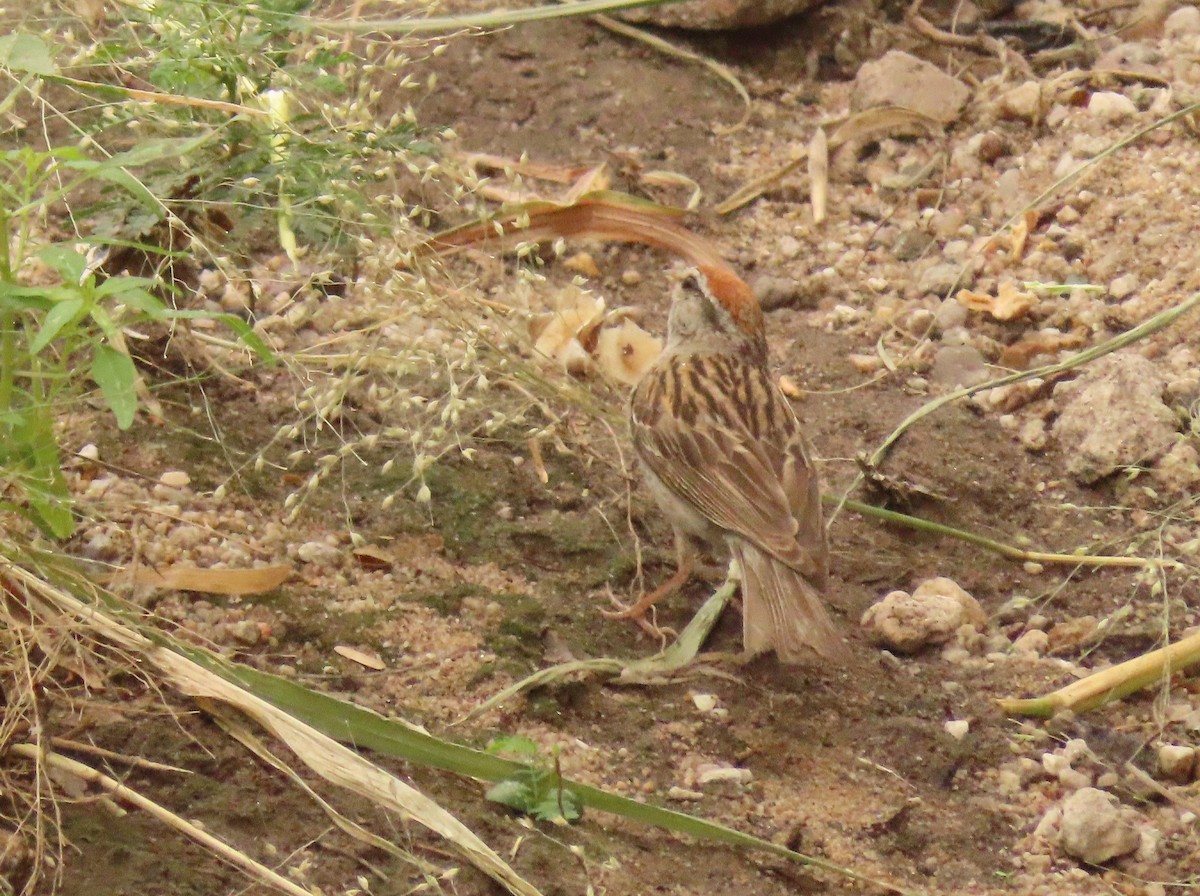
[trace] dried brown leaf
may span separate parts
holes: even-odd
[[[163,589],[230,595],[260,594],[278,588],[293,573],[290,566],[279,565],[255,568],[231,569],[212,569],[181,565],[157,569],[142,565],[132,569],[127,569],[129,583]]]
[[[368,653],[346,645],[335,645],[333,649],[335,653],[366,668],[378,671],[386,670],[386,665],[380,657],[372,653]]]

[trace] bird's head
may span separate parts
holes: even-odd
[[[727,269],[714,267],[696,267],[683,270],[672,301],[668,325],[668,344],[701,343],[721,350],[750,351],[757,359],[766,357],[766,345],[761,307],[746,283]]]

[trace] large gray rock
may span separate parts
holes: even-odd
[[[1103,357],[1089,364],[1076,380],[1059,385],[1054,393],[1061,410],[1052,432],[1066,454],[1068,471],[1081,482],[1089,484],[1113,473],[1124,466],[1155,461],[1175,443],[1179,422],[1174,412],[1163,402],[1166,380],[1153,363],[1134,351],[1127,350]]]
[[[902,51],[892,50],[879,59],[863,64],[857,73],[851,95],[851,107],[855,112],[881,106],[898,106],[917,112],[942,123],[949,123],[957,118],[970,95],[969,88],[960,81],[927,62]]]
[[[1141,838],[1136,824],[1140,818],[1135,810],[1121,805],[1115,796],[1098,789],[1087,787],[1075,792],[1062,804],[1059,843],[1064,852],[1086,863],[1101,864],[1113,858],[1133,852],[1138,848]]]
[[[677,27],[704,30],[719,30],[749,27],[768,24],[805,11],[819,4],[823,0],[691,0],[691,2],[652,7],[636,8],[624,11],[619,15],[628,21],[649,23],[665,27]]]

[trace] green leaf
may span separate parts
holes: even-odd
[[[217,319],[224,323],[253,351],[263,360],[269,364],[273,364],[277,361],[270,348],[253,329],[249,324],[232,314],[222,314],[217,316]]]
[[[85,302],[83,298],[77,295],[57,303],[47,312],[40,330],[29,346],[30,352],[35,354],[41,351],[54,340],[65,327],[73,322],[83,309]]]
[[[485,796],[488,801],[495,802],[521,812],[528,812],[533,802],[534,794],[527,783],[510,779],[498,782],[487,790]]]
[[[75,523],[71,508],[71,495],[62,473],[52,419],[49,414],[29,407],[0,416],[0,469],[5,472],[7,481],[16,485],[16,491],[22,495],[29,508],[22,514],[31,519],[48,534],[56,538],[67,538],[74,532]]]
[[[91,376],[100,388],[106,401],[116,417],[118,425],[122,430],[126,429],[132,424],[137,407],[137,395],[136,391],[137,375],[136,368],[128,355],[106,345],[98,345],[91,369]]]
[[[154,320],[162,320],[173,316],[171,310],[159,299],[137,285],[123,284],[116,288],[104,290],[105,287],[118,281],[132,278],[125,278],[117,277],[104,282],[97,290],[97,295],[107,295],[133,309],[139,311],[147,317]]]
[[[0,68],[6,68],[15,72],[22,72],[35,75],[56,75],[58,70],[51,57],[49,47],[41,38],[31,34],[17,33],[0,37]]]
[[[574,822],[580,820],[583,814],[583,804],[578,795],[569,789],[555,787],[552,792],[530,809],[529,813],[535,818],[542,821],[556,821],[560,819],[569,822]]]
[[[539,745],[531,739],[520,735],[495,737],[489,741],[486,748],[488,753],[495,755],[503,753],[510,753],[520,755],[536,756],[540,750]]]
[[[74,244],[58,243],[47,246],[36,253],[37,257],[59,274],[66,283],[78,284],[85,272],[87,263],[86,255],[77,250]]]
[[[7,282],[0,282],[0,309],[12,311],[48,310],[51,303],[47,295],[49,290],[43,288],[19,287]]]

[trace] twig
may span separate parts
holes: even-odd
[[[1171,789],[1164,786],[1143,770],[1130,762],[1125,762],[1124,770],[1139,782],[1165,799],[1200,818],[1200,804],[1194,803]]]
[[[1083,365],[1136,342],[1164,328],[1200,304],[1200,292],[1178,305],[1158,313],[1131,330],[1081,352],[1065,360],[1032,370],[1019,372],[973,386],[960,389],[929,401],[904,419],[871,456],[868,463],[871,467],[878,467],[885,458],[889,449],[907,429],[947,404],[996,388],[1036,378],[1046,378]]]
[[[669,675],[680,670],[694,659],[720,614],[731,599],[738,583],[731,574],[717,591],[713,593],[684,629],[675,642],[662,651],[647,658],[636,660],[624,660],[613,658],[600,658],[567,662],[540,670],[497,693],[463,717],[456,724],[467,722],[535,687],[544,686],[581,674],[596,674],[616,678],[621,684],[640,684]]]
[[[192,770],[156,762],[139,757],[122,754],[93,745],[55,736],[50,738],[50,743],[60,749],[91,755],[111,761],[137,768],[155,771],[164,771],[187,775],[193,774]]]
[[[8,752],[35,762],[40,761],[100,787],[109,794],[140,809],[195,841],[211,852],[263,883],[293,896],[314,896],[313,891],[301,887],[193,824],[114,779],[84,764],[57,753],[40,751],[35,744],[22,743],[10,746]]]
[[[1153,567],[1162,566],[1164,562],[1156,559],[1131,556],[1121,556],[1049,553],[1027,550],[953,527],[835,495],[822,495],[823,500],[862,514],[915,529],[948,536],[974,545],[1014,561],[1080,566]]]

